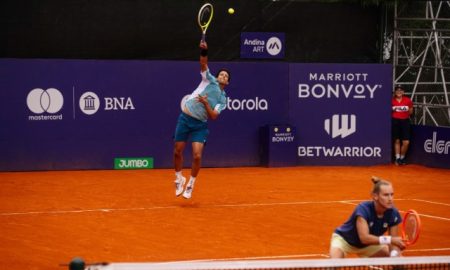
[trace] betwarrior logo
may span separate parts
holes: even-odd
[[[350,115],[344,114],[340,115],[336,114],[332,116],[331,120],[329,119],[325,119],[324,124],[324,128],[327,133],[334,138],[341,136],[341,138],[344,138],[356,132],[356,116],[352,114]]]
[[[142,157],[140,158],[115,158],[114,161],[114,169],[152,169],[154,165],[153,162],[153,158],[151,157]]]

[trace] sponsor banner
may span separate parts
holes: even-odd
[[[432,167],[450,168],[450,128],[446,127],[417,126],[413,124],[412,129],[411,140],[409,150],[406,156],[406,161],[409,163],[421,164]]]
[[[285,50],[285,33],[255,32],[241,32],[241,58],[265,58],[280,59],[284,58]]]
[[[298,127],[298,145],[297,152],[300,165],[366,165],[388,163],[391,155],[390,132],[390,102],[392,90],[392,65],[372,64],[290,64],[290,80],[289,87],[291,124]]]
[[[125,169],[151,169],[154,167],[153,162],[153,158],[151,157],[142,157],[140,158],[115,158],[114,161],[114,169],[124,170]]]
[[[96,169],[114,169],[112,161],[117,157],[154,157],[154,168],[171,168],[173,164],[173,135],[183,96],[192,92],[199,84],[201,80],[198,62],[77,60],[0,59],[0,103],[0,120],[3,128],[0,134],[0,171]],[[223,66],[231,71],[231,83],[227,88],[227,109],[223,111],[217,120],[208,122],[210,133],[203,157],[202,165],[211,167],[234,166],[259,166],[259,128],[267,123],[288,122],[288,65],[281,63],[209,63],[212,74]],[[185,166],[191,164],[191,153],[188,147],[185,152]]]
[[[296,145],[297,147],[296,132],[296,128],[289,125],[283,124],[278,125],[272,125],[266,126],[261,128],[261,147],[262,151],[261,159],[261,163],[266,166],[273,167],[292,166],[296,166],[297,164]]]

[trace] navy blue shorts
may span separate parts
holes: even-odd
[[[179,115],[176,127],[174,138],[175,141],[183,141],[185,142],[189,139],[189,135],[192,142],[198,142],[205,143],[207,139],[209,132],[207,122],[204,122],[192,117],[187,114],[183,112]]]
[[[398,119],[392,118],[392,137],[395,141],[396,139],[403,140],[409,140],[410,138],[411,127],[409,119]]]

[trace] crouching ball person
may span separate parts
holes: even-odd
[[[330,247],[330,258],[343,258],[350,254],[354,254],[360,257],[393,257],[401,255],[401,250],[405,249],[405,244],[399,234],[399,225],[402,219],[398,210],[394,207],[393,200],[394,192],[392,184],[387,181],[372,176],[373,187],[372,194],[372,200],[359,203],[347,221],[335,230],[332,235]]]
[[[201,53],[200,54],[200,67],[202,80],[198,87],[189,96],[182,106],[182,111],[177,122],[174,138],[174,166],[176,179],[175,180],[175,196],[182,196],[187,199],[191,198],[195,182],[200,169],[203,149],[209,133],[207,122],[208,119],[215,120],[226,107],[227,98],[224,89],[229,83],[230,79],[230,71],[221,68],[215,77],[210,72],[208,66],[208,47],[205,41],[200,42]],[[191,177],[186,185],[186,178],[182,175],[183,161],[183,152],[189,138],[192,143],[192,156]]]

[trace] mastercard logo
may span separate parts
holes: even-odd
[[[27,105],[30,111],[36,114],[41,114],[45,112],[52,114],[59,112],[63,106],[64,102],[64,98],[60,91],[54,88],[50,88],[45,90],[38,88],[35,89],[31,90],[27,97]]]

